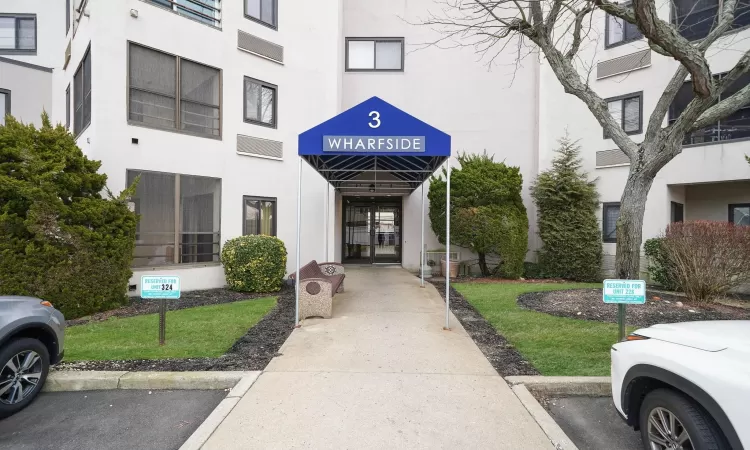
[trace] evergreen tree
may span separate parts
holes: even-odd
[[[589,180],[587,174],[582,171],[579,146],[566,135],[559,140],[560,146],[549,170],[540,173],[531,188],[531,194],[537,206],[539,234],[544,244],[538,253],[540,269],[545,276],[558,277],[579,281],[595,281],[600,279],[602,253],[601,236],[596,214],[599,204],[599,197],[594,180]]]

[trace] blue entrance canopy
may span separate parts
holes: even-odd
[[[388,189],[405,193],[411,192],[436,170],[451,154],[451,139],[449,135],[427,124],[377,97],[373,97],[299,135],[299,155],[336,188],[350,187],[357,181],[362,181],[368,192],[384,192]],[[363,174],[372,174],[372,177],[363,178]]]

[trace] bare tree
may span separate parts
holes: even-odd
[[[470,45],[482,52],[500,51],[510,45],[518,49],[518,58],[522,55],[521,48],[530,46],[544,57],[565,92],[574,96],[584,103],[609,137],[630,160],[629,173],[621,201],[620,217],[617,224],[616,276],[625,279],[638,278],[644,212],[647,195],[658,172],[681,152],[684,139],[690,133],[715,123],[750,103],[750,85],[746,85],[730,96],[719,99],[723,92],[750,70],[750,51],[741,55],[735,66],[720,78],[714,76],[709,66],[706,53],[710,46],[729,31],[735,19],[736,0],[724,0],[709,35],[692,43],[680,34],[678,27],[658,17],[655,0],[634,0],[628,5],[622,5],[606,0],[438,0],[442,4],[441,13],[433,13],[422,24],[437,28],[442,34],[440,39],[429,44]],[[588,74],[576,69],[582,44],[590,40],[592,15],[598,9],[636,26],[647,40],[652,51],[676,59],[680,64],[661,95],[649,119],[643,141],[639,143],[633,141],[609,112],[607,104],[588,84]],[[694,97],[678,117],[665,126],[665,117],[679,89],[690,75]]]

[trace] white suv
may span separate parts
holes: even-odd
[[[750,450],[750,321],[707,321],[657,325],[635,331],[627,340],[612,346],[612,395],[617,410],[629,425],[640,431],[645,448],[653,450],[677,449],[704,450]]]

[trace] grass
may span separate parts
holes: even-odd
[[[618,333],[617,325],[552,316],[544,313],[522,309],[516,303],[517,297],[524,293],[579,288],[600,288],[602,284],[591,284],[569,283],[565,284],[525,283],[461,283],[454,286],[513,346],[545,376],[605,376],[610,374],[610,347],[617,341]]]
[[[66,361],[85,360],[109,360],[217,357],[225,353],[237,339],[242,336],[276,305],[276,297],[263,298],[217,305],[205,306],[166,312],[166,342],[164,346],[158,346],[158,314],[153,314],[124,318],[112,318],[106,321],[71,327],[66,329],[65,354]]]

